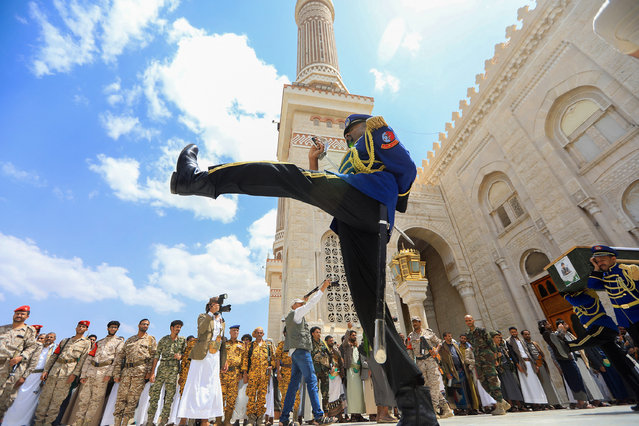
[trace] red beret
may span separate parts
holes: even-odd
[[[43,327],[43,325],[32,325],[33,328],[35,328],[37,332],[41,332],[40,331]]]
[[[25,312],[30,312],[30,306],[28,305],[24,305],[15,309],[14,312],[24,311]]]
[[[84,325],[88,327],[89,327],[90,323],[90,321],[86,320],[82,320],[84,321],[80,321],[79,320],[78,325]]]

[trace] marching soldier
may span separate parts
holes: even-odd
[[[51,424],[57,417],[62,403],[68,395],[71,384],[81,373],[81,369],[91,345],[90,341],[84,335],[90,325],[90,321],[79,321],[76,327],[76,333],[74,337],[63,339],[58,346],[51,357],[47,361],[40,380],[44,383],[35,414],[35,425]]]
[[[14,310],[12,324],[5,325],[0,327],[0,423],[9,407],[15,398],[18,390],[15,386],[18,381],[27,377],[29,373],[27,365],[36,350],[42,347],[37,345],[36,340],[37,333],[35,328],[24,323],[30,314],[30,306],[24,305]],[[35,355],[36,358],[40,355]]]
[[[238,392],[238,386],[241,375],[242,362],[245,352],[245,346],[238,338],[240,325],[234,325],[230,327],[230,339],[225,342],[228,366],[227,370],[221,373],[221,383],[225,409],[224,416],[224,425],[228,426],[232,417]]]
[[[113,374],[114,362],[118,355],[124,344],[124,338],[116,335],[120,325],[119,321],[110,321],[107,325],[107,336],[97,342],[95,346],[88,354],[81,371],[80,378],[80,383],[84,385],[80,388],[77,400],[76,416],[71,425],[90,425],[95,421],[95,417],[101,414],[97,412],[102,406],[106,393],[108,384]]]
[[[247,414],[248,420],[248,424],[252,426],[262,424],[263,417],[265,413],[266,396],[269,382],[269,378],[275,365],[274,351],[272,345],[268,342],[263,340],[264,333],[263,328],[259,327],[254,330],[253,335],[255,339],[250,345],[242,363],[242,370],[244,382],[248,383],[246,392],[248,396]]]
[[[170,335],[164,336],[158,344],[151,369],[152,373],[150,381],[152,383],[149,394],[149,404],[147,425],[152,425],[156,412],[161,391],[163,386],[165,390],[163,407],[158,424],[163,425],[167,423],[170,415],[171,409],[177,386],[177,380],[180,368],[180,363],[186,348],[186,339],[178,335],[183,325],[182,320],[173,320],[170,326]],[[157,374],[153,373],[159,360],[160,364]]]
[[[129,420],[133,416],[146,380],[151,377],[153,357],[157,347],[156,339],[147,333],[150,323],[149,319],[142,319],[138,326],[138,333],[126,340],[116,359],[113,371],[114,381],[120,383],[114,410],[114,426],[126,426]]]
[[[409,335],[410,347],[415,357],[416,362],[425,379],[425,382],[430,391],[433,407],[437,413],[438,405],[442,410],[441,418],[447,418],[454,415],[447,402],[439,389],[439,378],[441,375],[438,362],[436,358],[437,354],[437,349],[442,342],[434,333],[431,329],[423,329],[421,326],[421,319],[415,315],[412,319],[413,330]]]

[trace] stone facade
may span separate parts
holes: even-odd
[[[514,25],[506,29],[507,42],[496,45],[494,57],[486,61],[485,72],[477,76],[475,87],[471,87],[433,149],[422,162],[406,214],[397,214],[397,224],[414,241],[422,259],[426,261],[426,278],[422,283],[426,322],[437,332],[450,331],[456,336],[464,331],[463,315],[471,312],[482,326],[506,332],[509,326],[531,329],[535,340],[540,340],[535,323],[544,316],[530,284],[545,275],[543,265],[574,246],[601,242],[616,246],[638,246],[639,237],[639,60],[620,54],[594,34],[591,21],[601,5],[601,1],[539,0],[535,9],[522,8],[519,12],[520,30]],[[267,263],[267,279],[272,293],[268,335],[279,341],[282,319],[291,301],[316,285],[326,276],[327,255],[323,245],[329,235],[330,217],[319,210],[292,200],[280,200],[274,258]],[[277,158],[307,167],[307,152],[311,133],[331,139],[329,157],[337,164],[346,146],[342,136],[344,118],[351,113],[371,113],[374,99],[351,94],[337,84],[330,87],[295,82],[284,89]],[[400,331],[407,332],[409,308],[401,299],[389,271],[387,299]],[[324,333],[340,334],[346,326],[345,321],[329,321],[328,303],[321,303],[308,320],[323,327]],[[296,12],[311,4],[324,19],[335,14],[329,1],[298,0]],[[388,247],[388,260],[407,243],[394,232]],[[319,167],[332,169],[325,159]]]

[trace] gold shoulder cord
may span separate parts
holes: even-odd
[[[351,147],[350,149],[352,156],[352,162],[355,169],[358,173],[372,173],[375,160],[374,144],[372,134],[372,130],[376,130],[387,125],[382,116],[370,117],[366,122],[365,144],[369,159],[366,165],[362,160],[361,160],[355,146]]]

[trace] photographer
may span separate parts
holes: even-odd
[[[190,353],[191,361],[188,374],[177,415],[181,420],[181,424],[184,424],[184,419],[201,419],[201,426],[209,426],[209,419],[223,416],[223,402],[220,378],[221,365],[223,366],[222,371],[226,371],[225,358],[225,351],[223,343],[224,327],[224,321],[220,313],[221,297],[212,297],[206,305],[205,312],[198,316],[198,332],[197,341]]]
[[[286,318],[286,327],[287,333],[285,339],[284,350],[288,350],[292,361],[291,379],[286,394],[280,418],[280,426],[288,426],[290,413],[294,403],[296,394],[300,384],[301,376],[304,377],[311,402],[314,419],[310,424],[317,425],[334,423],[333,419],[325,417],[318,396],[318,382],[315,374],[311,355],[312,341],[308,326],[304,317],[318,302],[330,284],[330,280],[325,280],[317,292],[311,298],[297,299],[293,300],[290,311]]]

